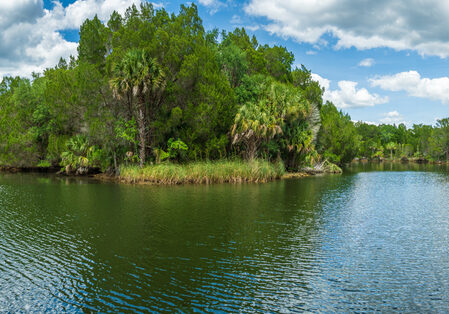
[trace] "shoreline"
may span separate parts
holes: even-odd
[[[246,183],[265,183],[288,179],[296,179],[318,175],[321,173],[313,173],[305,171],[287,172],[283,170],[271,173],[265,177],[253,176],[249,173],[244,174],[238,173],[228,177],[214,177],[214,174],[205,175],[200,178],[187,178],[180,180],[170,180],[168,172],[157,179],[150,179],[143,177],[126,178],[122,176],[104,172],[96,173],[92,173],[81,175],[61,173],[61,167],[29,167],[7,166],[0,166],[0,173],[8,173],[12,174],[25,173],[50,174],[62,177],[75,178],[89,178],[104,182],[110,182],[123,184],[142,185],[173,185],[196,184],[216,184],[229,183],[233,184]],[[243,165],[247,166],[251,163],[242,162]],[[267,163],[274,168],[275,164]],[[186,167],[182,166],[176,165],[180,167]],[[205,166],[207,163],[203,163]]]
[[[449,161],[432,161],[427,159],[421,158],[398,158],[400,159],[394,158],[393,159],[387,158],[376,159],[360,158],[356,158],[349,163],[355,163],[401,163],[405,164],[408,163],[423,164],[444,165],[448,165]]]
[[[76,178],[89,178],[100,181],[136,185],[177,185],[200,184],[218,184],[229,183],[233,184],[246,183],[266,183],[280,180],[297,179],[319,175],[339,174],[325,171],[319,171],[315,172],[305,169],[301,171],[289,172],[284,170],[276,169],[276,164],[260,161],[255,161],[258,166],[262,165],[271,168],[265,171],[271,172],[262,176],[254,173],[254,169],[248,172],[238,172],[238,170],[232,169],[233,173],[226,176],[220,173],[220,177],[216,175],[220,167],[220,163],[230,163],[232,167],[242,166],[247,167],[255,162],[235,161],[231,162],[223,161],[215,162],[201,162],[194,164],[186,164],[182,165],[176,164],[148,165],[143,168],[129,166],[137,173],[132,177],[101,172],[91,172],[87,174],[81,175],[61,173],[61,167],[35,167],[25,166],[21,167],[17,166],[0,166],[0,173],[29,173],[52,174],[63,177]],[[408,164],[406,163],[440,165],[449,165],[449,161],[431,161],[420,158],[400,159],[391,159],[387,158],[377,159],[362,159],[354,159],[350,164],[387,163]],[[201,167],[212,166],[213,170],[208,173],[202,173],[201,175],[172,179],[177,172],[181,172],[192,165],[196,165]],[[140,173],[145,171],[145,169],[154,168],[168,165],[175,168],[165,172],[158,173],[156,177],[148,177]]]
[[[254,183],[261,184],[278,181],[292,179],[298,179],[315,176],[320,174],[312,174],[305,172],[289,172],[281,176],[281,177],[269,180],[261,181],[242,180],[240,181],[229,181],[215,182],[211,180],[206,181],[202,182],[194,182],[190,181],[175,183],[166,183],[150,181],[146,180],[140,181],[134,181],[132,182],[122,178],[119,176],[102,173],[91,176],[90,177],[103,182],[110,182],[122,184],[133,185],[146,185],[163,186],[186,185],[198,184],[199,185],[224,184],[237,184]],[[333,173],[329,173],[330,176]],[[78,176],[72,176],[75,177],[80,177]]]

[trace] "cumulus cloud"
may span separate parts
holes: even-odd
[[[375,63],[374,59],[370,58],[369,58],[362,60],[358,65],[361,67],[370,67],[374,65]]]
[[[377,94],[373,94],[369,92],[366,88],[357,88],[358,83],[351,81],[338,81],[338,89],[334,90],[330,90],[330,80],[326,79],[322,77],[317,74],[313,73],[312,75],[312,79],[318,82],[325,90],[323,97],[324,101],[330,101],[336,105],[337,107],[342,109],[346,108],[369,107],[374,106],[378,104],[383,104],[388,102],[388,97],[382,97]]]
[[[372,86],[379,87],[385,90],[392,91],[405,91],[408,95],[416,97],[425,98],[433,100],[438,100],[444,103],[449,103],[449,77],[432,78],[434,79],[426,78],[422,78],[418,72],[414,71],[408,71],[389,76],[381,76],[370,80]]]
[[[371,94],[367,89],[363,88],[357,89],[358,82],[348,81],[339,81],[338,84],[339,90],[329,91],[327,97],[337,106],[341,108],[367,107],[374,106],[378,104],[383,104],[388,102],[388,97],[382,97],[376,94]]]
[[[383,124],[397,124],[404,123],[404,119],[402,115],[397,111],[393,111],[383,114],[384,118],[380,119],[380,122]]]
[[[245,9],[247,14],[264,17],[270,21],[265,27],[268,31],[284,37],[291,37],[300,42],[315,43],[324,43],[323,36],[329,34],[337,38],[336,48],[345,48],[354,47],[358,49],[368,49],[380,47],[386,47],[398,50],[414,50],[423,55],[436,55],[442,57],[449,56],[449,5],[449,1],[433,0],[388,0],[366,1],[340,0],[250,0]]]
[[[116,10],[123,13],[126,8],[133,4],[138,4],[142,0],[78,0],[66,7],[62,6],[60,2],[55,1],[53,9],[47,10],[43,8],[43,0],[18,0],[14,1],[0,1],[0,55],[0,78],[6,75],[14,75],[29,76],[33,71],[38,72],[55,65],[61,57],[66,58],[77,53],[77,43],[66,41],[58,31],[78,28],[86,18],[91,18],[96,14],[103,20],[107,20],[112,12]]]
[[[36,19],[42,16],[43,4],[42,0],[17,0],[15,1],[4,1],[0,2],[0,12],[3,12],[0,16],[0,28],[5,29],[13,24],[32,21],[36,21]]]

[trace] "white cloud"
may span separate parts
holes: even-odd
[[[211,14],[215,14],[221,7],[226,6],[226,4],[218,0],[198,0],[200,4],[205,6],[209,8],[209,13]]]
[[[342,109],[345,108],[368,107],[374,106],[378,104],[383,104],[388,102],[388,97],[382,97],[377,94],[372,94],[365,88],[357,88],[358,83],[351,81],[338,81],[338,90],[330,90],[330,80],[323,78],[317,74],[313,73],[312,75],[312,79],[318,82],[325,90],[323,97],[324,101],[330,101],[336,105],[337,107]]]
[[[362,60],[358,65],[361,67],[370,67],[374,65],[375,64],[375,60],[371,58],[369,58]]]
[[[382,124],[397,124],[404,123],[404,119],[402,115],[397,111],[390,111],[392,112],[385,113],[383,118],[379,120]]]
[[[388,97],[382,97],[376,94],[371,94],[367,89],[363,88],[357,89],[358,82],[348,81],[339,81],[338,83],[339,89],[334,91],[329,91],[327,96],[337,107],[342,108],[367,107],[374,106],[378,104],[383,104],[388,102]]]
[[[414,71],[396,73],[395,75],[378,77],[370,80],[372,86],[376,86],[389,91],[405,91],[408,95],[416,97],[425,98],[433,100],[438,100],[444,103],[449,103],[449,77],[432,78],[434,79],[426,78],[422,78],[418,72]]]
[[[248,25],[250,26],[245,26],[246,29],[250,29],[249,30],[254,32],[255,31],[259,30],[260,28],[260,26],[258,25]]]
[[[347,48],[368,49],[380,47],[386,47],[398,50],[414,50],[423,55],[436,55],[442,57],[449,56],[449,5],[449,1],[435,0],[388,0],[366,1],[340,0],[250,0],[245,7],[246,14],[264,17],[270,21],[265,29],[280,36],[293,38],[300,42],[326,44],[322,36],[331,35],[338,39],[335,48]]]
[[[216,0],[199,0],[199,3],[205,6],[211,6],[217,2]]]
[[[54,8],[50,10],[43,9],[43,0],[18,0],[14,1],[0,1],[0,78],[6,75],[13,75],[30,76],[31,72],[39,72],[48,67],[54,66],[61,57],[66,58],[77,53],[77,43],[69,42],[64,39],[58,31],[70,29],[77,29],[86,18],[91,18],[96,14],[103,20],[107,20],[114,10],[123,13],[127,7],[133,4],[139,4],[141,0],[78,0],[64,8],[59,1],[54,2]]]
[[[316,55],[317,53],[317,51],[312,50],[308,50],[307,52],[306,50],[306,55]]]
[[[158,3],[152,2],[153,7],[156,9],[160,9],[164,7],[164,4],[161,2]]]

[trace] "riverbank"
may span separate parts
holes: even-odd
[[[0,172],[19,173],[27,173],[31,172],[38,173],[56,173],[61,170],[61,167],[33,167],[31,166],[27,167],[11,166],[7,166],[1,165],[0,168]]]
[[[287,172],[282,162],[273,163],[264,160],[256,159],[252,161],[236,160],[202,161],[183,164],[172,163],[150,164],[141,167],[137,165],[121,165],[116,173],[101,173],[96,167],[94,172],[89,170],[83,174],[76,172],[67,173],[62,171],[60,167],[24,167],[0,166],[0,172],[19,173],[25,172],[48,173],[71,177],[92,177],[98,180],[122,183],[139,184],[171,185],[190,184],[237,183],[264,183],[280,179],[286,179],[301,178],[321,174],[337,174],[342,173],[341,168],[326,161],[317,165],[312,168],[305,168],[299,171],[291,172]]]
[[[442,165],[449,164],[449,161],[431,160],[426,158],[418,157],[413,157],[409,158],[405,157],[397,158],[386,158],[380,157],[382,158],[356,158],[351,162],[355,163],[359,162],[364,163],[377,163],[381,162],[398,163],[409,163],[428,164],[426,163],[433,164],[438,164]]]

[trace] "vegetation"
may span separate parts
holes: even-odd
[[[33,78],[5,77],[0,86],[0,163],[17,166],[60,165],[68,172],[83,172],[90,167],[101,167],[103,171],[119,169],[120,164],[126,165],[170,162],[179,164],[228,158],[241,158],[250,161],[259,158],[272,162],[284,160],[290,170],[299,170],[307,161],[312,165],[318,155],[315,147],[319,123],[322,90],[317,83],[311,80],[311,72],[304,68],[292,69],[294,58],[292,53],[279,46],[260,45],[254,37],[250,38],[243,27],[232,32],[205,31],[195,5],[182,6],[178,15],[169,14],[163,9],[156,11],[150,3],[144,3],[139,7],[131,6],[122,17],[115,11],[105,25],[96,17],[83,23],[80,30],[79,57],[68,60],[61,59],[58,65],[39,74],[33,74]]]
[[[369,124],[362,122],[352,122],[350,117],[342,112],[337,110],[333,104],[327,102],[322,108],[322,125],[319,136],[319,151],[327,160],[339,164],[349,162],[356,157],[370,159],[412,160],[423,161],[436,161],[445,162],[449,161],[449,119],[438,120],[435,126],[419,124],[415,124],[409,129],[405,124],[393,125],[384,124],[380,125]]]
[[[249,162],[241,161],[230,161],[224,160],[204,162],[194,162],[181,165],[179,164],[167,163],[155,165],[148,165],[143,167],[135,166],[122,166],[120,170],[120,179],[130,183],[145,182],[157,184],[205,183],[220,183],[229,182],[233,183],[250,182],[265,182],[280,178],[284,173],[284,168],[282,163],[272,163],[255,159]]]
[[[339,164],[350,162],[358,154],[360,146],[361,138],[349,115],[345,114],[337,109],[332,103],[327,102],[322,109],[322,125],[319,136],[320,149],[323,156],[330,161]]]
[[[244,180],[241,174],[247,174],[250,181],[261,181],[279,176],[279,171],[271,170],[267,162],[277,165],[282,162],[289,172],[308,168],[336,169],[330,163],[343,164],[358,156],[370,158],[422,157],[434,160],[447,160],[449,156],[449,119],[440,120],[436,126],[415,125],[411,130],[402,125],[397,126],[354,123],[331,103],[322,104],[323,90],[305,67],[292,68],[295,56],[284,47],[261,45],[254,36],[250,37],[242,27],[230,32],[204,29],[195,4],[181,7],[178,14],[170,14],[163,9],[156,10],[146,1],[139,7],[131,6],[122,17],[115,11],[105,25],[97,17],[85,21],[80,29],[80,39],[77,58],[61,59],[58,65],[39,74],[33,73],[32,78],[4,77],[0,85],[0,164],[12,166],[59,166],[68,173],[85,173],[92,167],[111,172],[120,172],[123,178],[135,178],[136,172],[148,181],[163,182],[161,171],[165,170],[169,178],[173,170],[181,173],[167,181],[235,181]],[[216,161],[221,159],[246,160],[248,165],[238,162]],[[228,166],[236,163],[240,170],[234,173]],[[206,169],[224,167],[215,174]]]

